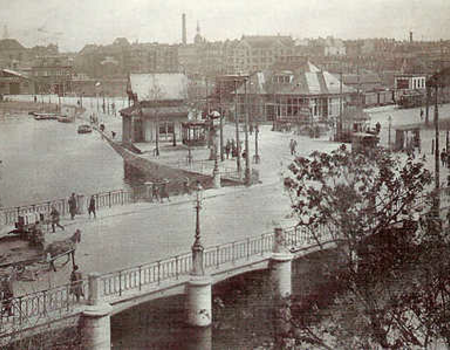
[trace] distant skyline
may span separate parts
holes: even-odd
[[[340,0],[245,0],[232,0],[222,1],[200,0],[191,1],[175,0],[79,0],[72,1],[62,0],[0,0],[0,33],[3,38],[3,29],[6,24],[8,31],[8,37],[16,39],[27,47],[57,43],[61,52],[78,51],[88,44],[106,45],[112,43],[116,37],[126,37],[129,41],[170,43],[169,44],[181,43],[181,14],[186,13],[188,42],[192,42],[196,32],[197,20],[200,24],[201,34],[209,41],[238,39],[243,35],[291,35],[298,39],[332,36],[343,39],[355,39],[385,37],[400,40],[408,40],[410,31],[413,31],[415,40],[429,40],[450,39],[450,0]]]

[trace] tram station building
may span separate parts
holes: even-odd
[[[241,85],[237,91],[239,113],[242,119],[246,108],[250,120],[275,123],[280,120],[289,120],[307,117],[312,117],[316,119],[325,120],[338,117],[341,110],[340,104],[342,104],[342,109],[355,98],[356,90],[342,83],[335,75],[321,69],[306,60],[302,62],[285,63],[264,71],[255,73],[247,77],[245,84]]]
[[[122,134],[123,142],[127,144],[145,142],[155,142],[157,137],[160,142],[169,141],[174,143],[182,140],[183,132],[182,127],[183,123],[188,122],[189,108],[187,101],[188,78],[183,74],[179,73],[158,73],[153,74],[131,74],[128,81],[127,92],[132,105],[120,111],[122,118]]]

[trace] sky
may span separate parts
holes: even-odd
[[[243,35],[291,35],[296,39],[332,36],[345,39],[385,37],[406,40],[409,36],[409,31],[413,31],[415,40],[429,40],[450,39],[450,0],[245,0],[45,0],[0,0],[0,35],[3,39],[4,26],[7,26],[8,38],[14,38],[27,47],[57,43],[61,52],[78,51],[88,44],[108,45],[117,37],[125,37],[131,42],[155,42],[175,44],[181,42],[181,14],[186,13],[188,42],[192,42],[196,32],[197,20],[200,24],[201,33],[208,41],[231,39],[238,39]]]

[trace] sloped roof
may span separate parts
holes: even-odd
[[[17,40],[13,39],[3,39],[1,40],[0,41],[0,48],[1,50],[14,49],[24,49],[24,48]]]
[[[139,102],[146,101],[182,100],[186,99],[188,84],[188,79],[183,73],[162,73],[158,74],[130,74],[130,84],[131,92],[136,95]]]
[[[350,85],[350,84],[354,85],[361,84],[381,84],[381,79],[379,75],[374,73],[370,73],[372,74],[344,74],[343,77],[343,82]],[[337,74],[336,77],[338,77]]]
[[[250,76],[247,85],[247,93],[253,93],[263,94],[272,93],[290,95],[312,95],[339,94],[341,90],[340,80],[330,73],[326,71],[320,71],[316,66],[309,62],[297,69],[291,70],[270,70],[256,73]],[[292,75],[290,83],[273,83],[272,78],[277,75]],[[342,94],[351,93],[356,91],[352,88],[342,83]],[[238,90],[238,94],[244,94],[245,90],[245,86],[241,86]]]
[[[2,68],[4,69],[0,69],[0,73],[1,72],[11,75],[26,79],[30,79],[28,77],[16,71],[10,70],[11,69]]]
[[[255,48],[268,48],[275,44],[276,43],[281,43],[289,46],[294,45],[294,43],[293,39],[289,36],[282,36],[276,35],[278,36],[243,36],[241,40],[246,42],[251,46]]]
[[[189,107],[185,105],[173,106],[150,107],[146,107],[142,108],[138,105],[134,105],[118,111],[124,117],[128,117],[140,115],[142,114],[145,117],[152,118],[156,118],[157,115],[160,121],[176,118],[187,118],[189,113]]]

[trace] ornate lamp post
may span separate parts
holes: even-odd
[[[201,243],[200,222],[200,212],[202,208],[203,194],[203,189],[200,182],[198,180],[195,191],[196,195],[195,203],[196,217],[196,221],[195,240],[191,248],[192,252],[193,266],[191,274],[195,276],[204,276],[205,272],[204,271],[203,256],[204,248]]]
[[[99,111],[99,99],[98,101],[99,95],[99,90],[101,86],[101,82],[96,82],[95,86],[96,98],[96,104],[97,114]]]
[[[255,128],[255,153],[253,157],[254,162],[255,164],[259,164],[260,163],[259,148],[258,142],[259,132],[259,127],[258,123],[256,123]]]
[[[392,117],[390,114],[388,117],[388,123],[389,121],[388,128],[388,146],[390,152],[391,150],[391,131],[392,121]]]
[[[219,112],[213,110],[209,116],[211,123],[212,142],[214,162],[213,176],[214,186],[216,188],[220,188],[221,185],[220,180],[220,176],[218,163],[219,155],[218,149],[220,145],[217,135],[217,130],[220,126],[220,122],[222,118]]]

